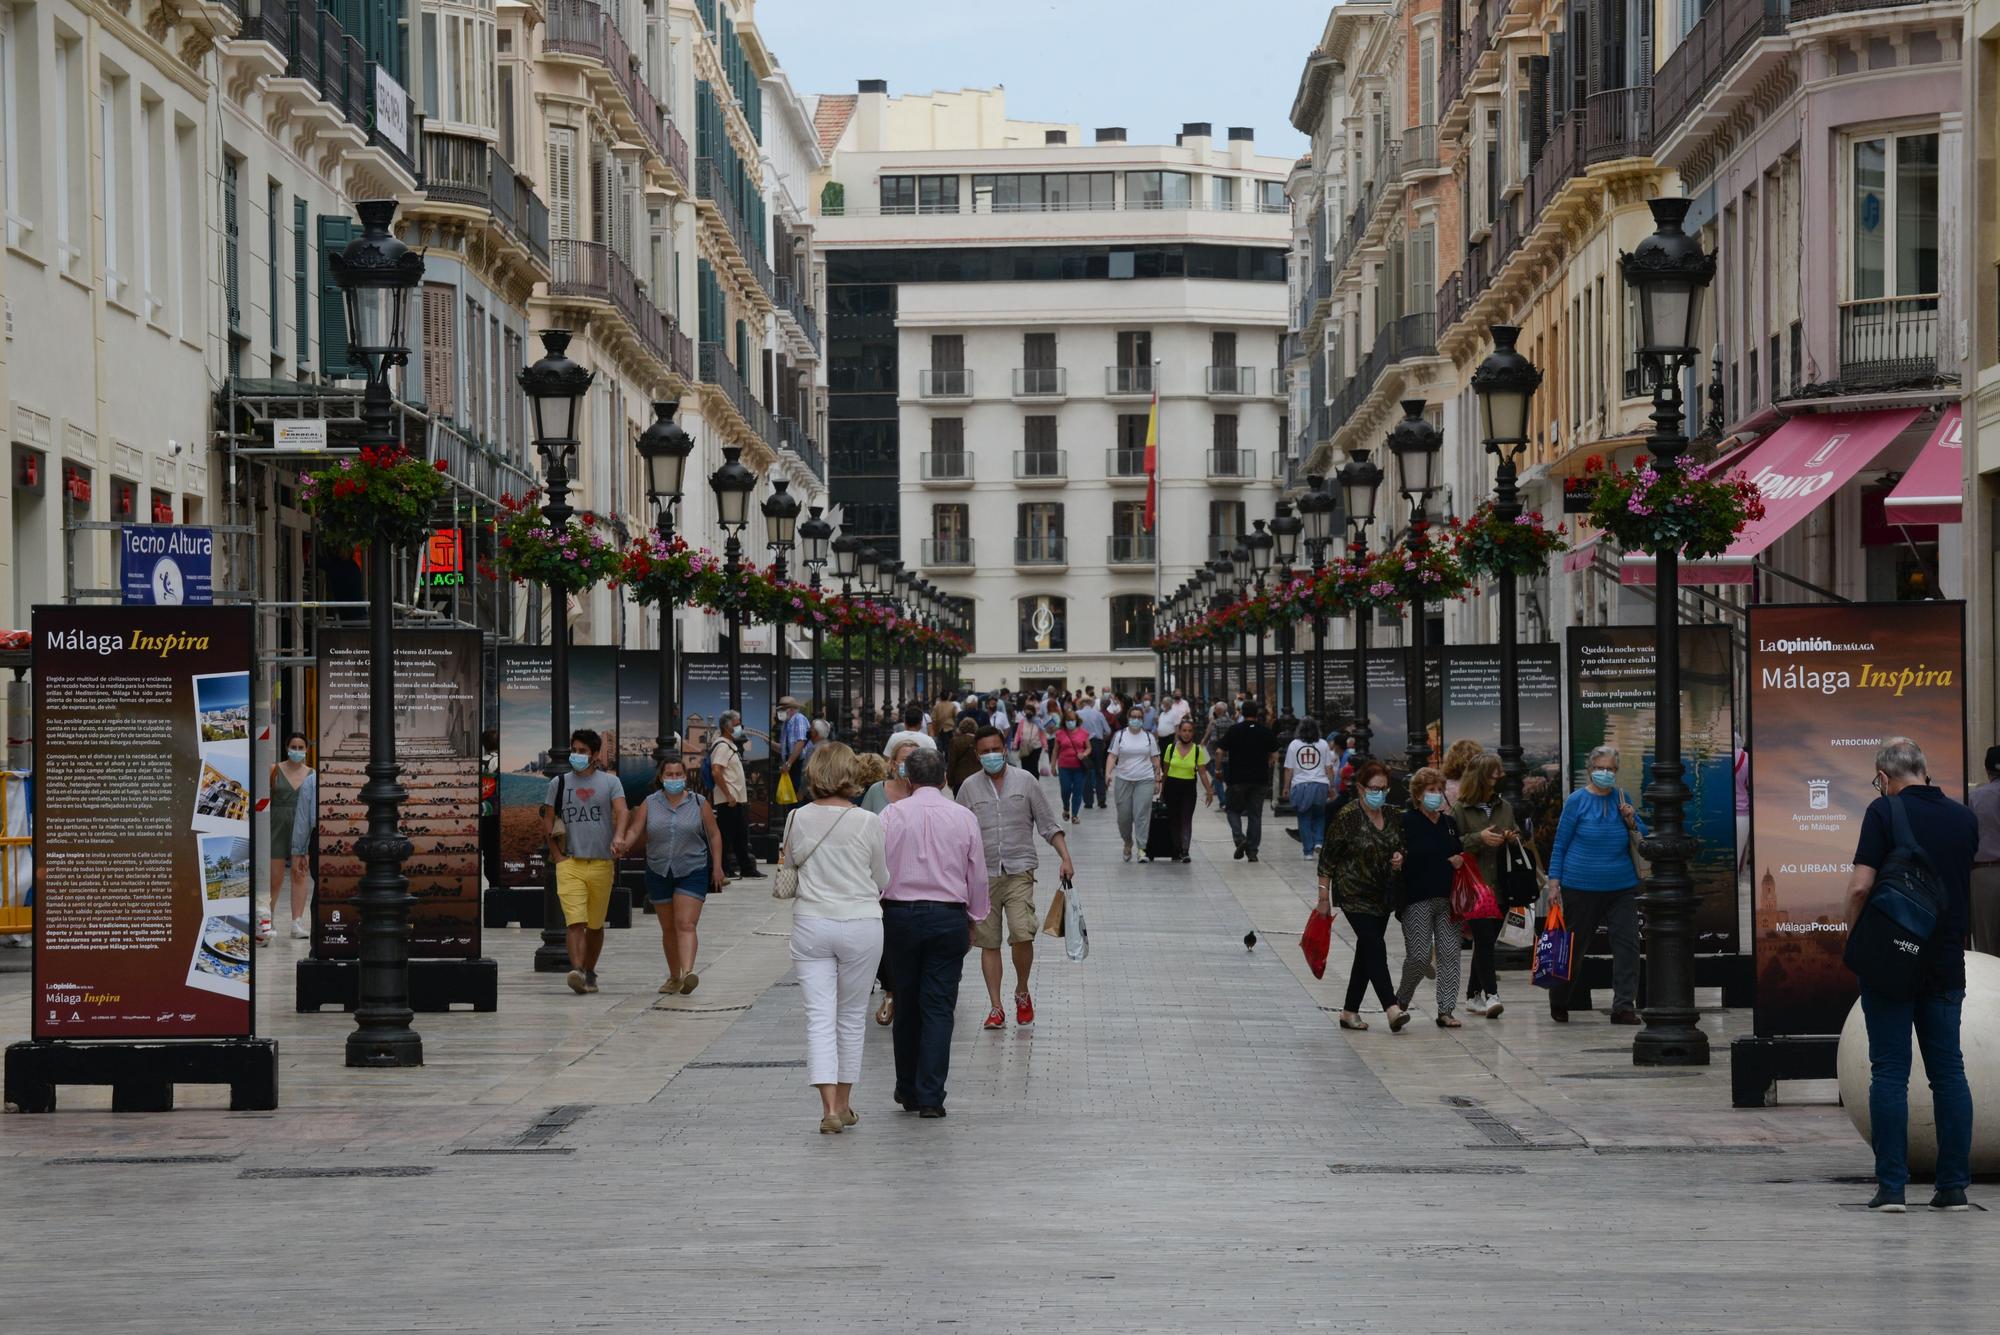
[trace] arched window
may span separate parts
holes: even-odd
[[[1067,626],[1066,599],[1059,596],[1038,595],[1019,599],[1018,650],[1023,653],[1064,652],[1067,647]]]
[[[1149,650],[1154,633],[1154,609],[1152,597],[1145,595],[1118,595],[1109,600],[1111,635],[1111,646],[1114,650],[1129,649]]]

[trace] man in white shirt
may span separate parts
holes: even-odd
[[[1156,736],[1163,741],[1173,737],[1181,721],[1188,717],[1190,708],[1182,692],[1177,691],[1173,694],[1170,706],[1160,712],[1155,730]]]
[[[993,697],[988,709],[990,725],[1002,730],[1003,735],[1009,733],[1011,729],[1010,718],[1004,695]]]
[[[913,743],[923,749],[936,750],[936,742],[926,731],[927,719],[920,705],[910,704],[903,712],[901,728],[890,735],[881,751],[884,757],[892,756],[898,747],[906,743]]]

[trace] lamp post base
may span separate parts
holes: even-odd
[[[1655,1019],[1655,1012],[1645,1012],[1645,1029],[1633,1037],[1633,1063],[1640,1067],[1698,1067],[1711,1065],[1710,1037],[1689,1018]]]
[[[408,1030],[380,1036],[358,1030],[350,1034],[346,1043],[345,1066],[352,1068],[391,1068],[423,1066],[423,1051],[420,1036]]]

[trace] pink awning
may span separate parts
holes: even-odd
[[[1754,560],[1865,468],[1920,415],[1919,407],[1858,412],[1810,413],[1791,419],[1758,444],[1735,469],[1745,472],[1764,494],[1766,517],[1746,527],[1721,557],[1681,564],[1680,579],[1689,584],[1727,584],[1752,582]],[[1622,583],[1653,584],[1655,577],[1654,562],[1649,556],[1627,555],[1621,569]]]
[[[1565,573],[1572,574],[1588,568],[1594,564],[1597,549],[1602,537],[1602,533],[1597,533],[1564,554],[1562,568]]]
[[[1942,412],[1937,427],[1884,504],[1884,519],[1895,525],[1925,525],[1962,523],[1963,492],[1962,409],[1955,403]]]

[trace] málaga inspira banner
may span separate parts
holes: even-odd
[[[1751,835],[1756,973],[1755,1028],[1759,1035],[1838,1034],[1858,991],[1842,960],[1847,934],[1843,903],[1863,815],[1873,798],[1874,751],[1889,737],[1915,739],[1928,759],[1931,780],[1956,799],[1965,797],[1964,603],[1929,601],[1874,604],[1761,605],[1750,608],[1748,673]]]
[[[64,1039],[244,1038],[253,1032],[252,870],[257,856],[252,831],[250,691],[254,631],[249,607],[37,607],[34,612],[35,810],[34,1037]]]

